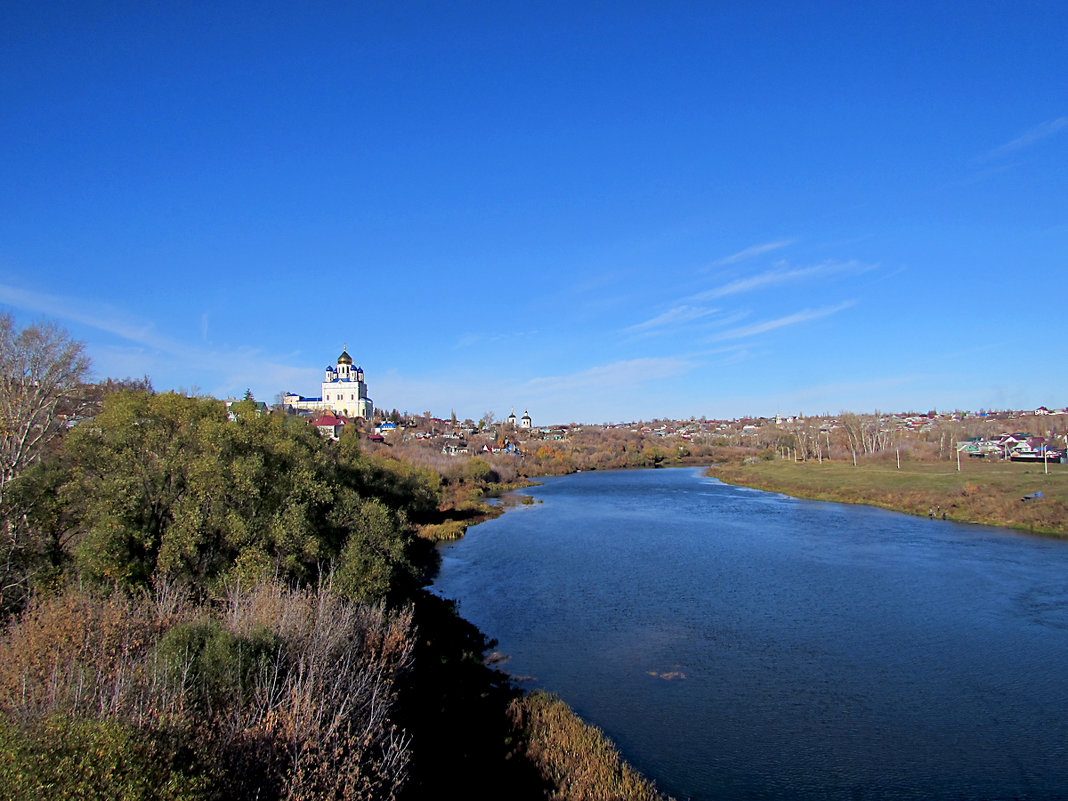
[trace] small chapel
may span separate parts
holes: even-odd
[[[525,411],[523,416],[518,421],[518,428],[523,429],[530,429],[532,426],[532,421],[528,411]],[[517,420],[513,407],[506,421],[507,425],[513,428],[517,428]]]
[[[300,411],[329,411],[352,418],[372,419],[374,409],[373,402],[367,395],[367,387],[361,367],[353,365],[353,359],[344,349],[337,359],[336,365],[327,365],[321,387],[321,396],[316,398],[306,397],[291,393],[286,393],[283,400],[287,408]]]

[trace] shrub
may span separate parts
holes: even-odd
[[[167,674],[168,681],[178,685],[188,711],[204,714],[231,706],[240,706],[248,702],[255,687],[269,680],[277,668],[278,639],[262,626],[256,628],[247,636],[237,635],[225,629],[220,621],[209,618],[174,625],[160,638],[157,648],[157,657]]]
[[[178,753],[165,738],[153,736],[117,721],[73,719],[57,715],[22,729],[8,720],[0,719],[0,782],[5,798],[15,801],[37,801],[44,798],[156,799],[198,799],[210,797],[208,782],[204,776],[186,772],[178,764]]]

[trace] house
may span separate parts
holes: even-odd
[[[334,440],[339,440],[342,431],[346,424],[346,420],[331,413],[324,413],[310,423],[317,428],[324,435]]]
[[[227,411],[228,419],[232,421],[236,419],[236,416],[231,407],[236,403],[242,402],[254,404],[256,416],[269,413],[270,409],[266,403],[257,401],[250,398],[243,401],[236,399],[227,399],[224,401]]]

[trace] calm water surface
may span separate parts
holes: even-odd
[[[915,518],[870,508],[806,501],[722,484],[692,469],[586,473],[550,480],[528,493],[541,501],[470,529],[464,540],[445,546],[436,592],[460,602],[460,611],[512,658],[502,666],[513,675],[557,694],[587,720],[604,729],[631,762],[678,799],[1068,798],[1068,544],[994,529]]]

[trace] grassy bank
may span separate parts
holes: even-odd
[[[893,461],[872,461],[855,466],[850,462],[795,462],[778,460],[720,464],[710,468],[709,474],[727,483],[747,486],[805,498],[872,505],[916,515],[928,515],[932,509],[936,516],[951,520],[1009,527],[1042,534],[1068,537],[1068,465],[1050,464],[1048,476],[1040,464],[970,460],[963,461],[959,473],[954,462],[903,462],[899,469]],[[1023,498],[1042,492],[1042,498]]]

